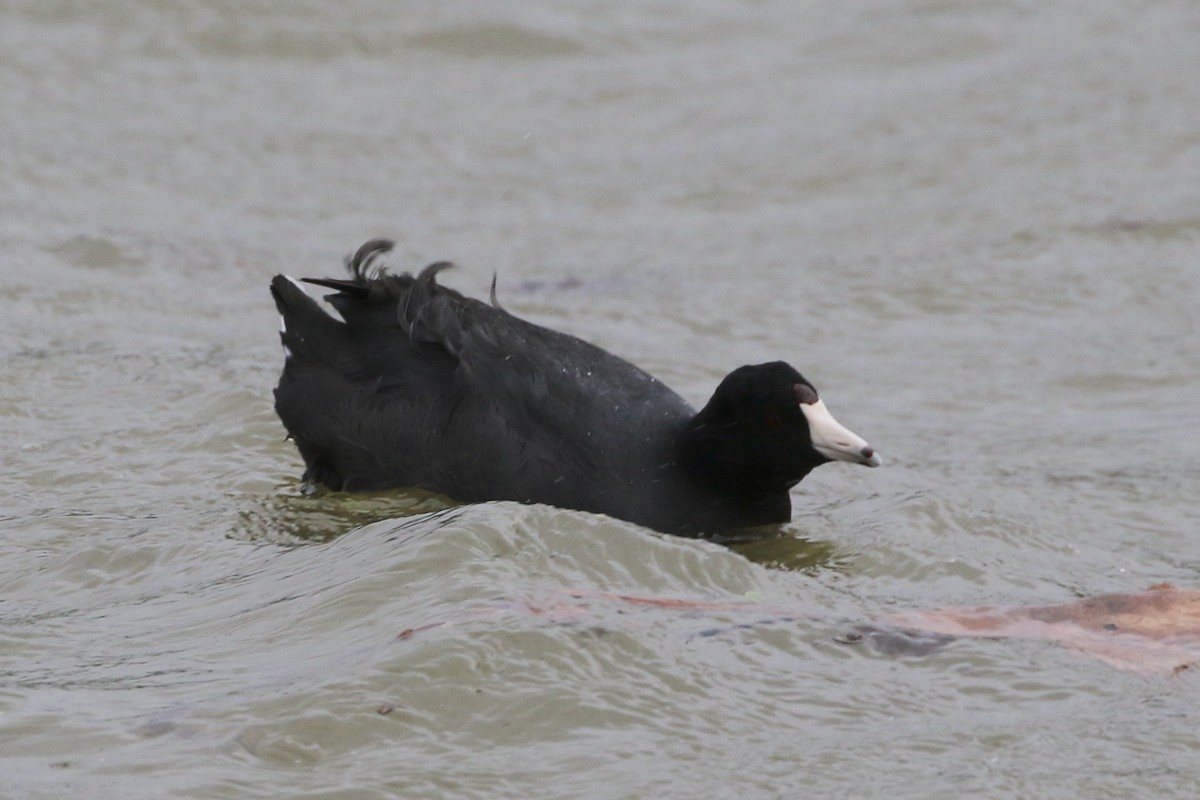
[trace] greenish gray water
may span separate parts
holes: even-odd
[[[1167,582],[1200,586],[1200,456],[1200,10],[1193,3],[746,3],[551,4],[121,2],[98,5],[14,1],[0,9],[0,364],[0,796],[17,798],[734,797],[1193,797],[1200,761],[1198,678],[1131,676],[1044,642],[962,641],[924,657],[886,655],[837,643],[841,631],[895,610],[962,603],[1045,603]],[[446,282],[483,295],[495,269],[509,309],[590,339],[644,366],[699,403],[732,366],[784,357],[815,381],[837,416],[880,448],[886,468],[823,467],[794,492],[795,520],[776,539],[731,547],[659,536],[620,521],[503,503],[451,509],[420,495],[300,498],[300,463],[270,407],[281,358],[267,282],[273,273],[329,274],[363,239],[396,237],[395,268],[448,258],[462,265]],[[710,602],[692,609],[632,603],[628,595]]]

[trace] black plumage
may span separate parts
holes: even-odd
[[[814,443],[809,420],[814,407],[827,417],[812,385],[782,361],[737,369],[723,380],[710,402],[697,414],[680,396],[643,370],[583,340],[523,321],[497,306],[470,299],[435,282],[442,261],[413,276],[374,269],[377,258],[392,247],[389,241],[373,239],[348,260],[349,279],[304,279],[335,291],[325,297],[342,319],[333,318],[288,277],[276,275],[270,287],[283,320],[284,369],[275,395],[277,412],[306,462],[305,481],[347,491],[419,486],[461,501],[512,500],[603,513],[671,533],[690,535],[788,520],[791,512],[788,490],[815,466],[835,458],[876,465],[874,451],[849,431],[843,454],[823,441]]]

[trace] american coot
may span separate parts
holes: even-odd
[[[275,393],[276,409],[306,463],[305,482],[347,491],[419,486],[461,501],[512,500],[603,513],[670,533],[688,535],[788,521],[791,515],[789,490],[815,467],[832,460],[876,466],[881,462],[871,446],[833,419],[812,384],[783,361],[737,368],[724,379],[699,413],[668,387],[635,366],[580,339],[523,321],[497,306],[468,298],[435,282],[444,262],[431,265],[415,277],[374,268],[375,260],[393,246],[388,240],[374,240],[364,244],[348,262],[350,279],[303,279],[336,291],[325,298],[341,316],[331,316],[292,279],[276,275],[270,287],[283,320],[284,369]]]

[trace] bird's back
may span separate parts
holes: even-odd
[[[372,260],[385,246],[369,242],[351,262],[350,280],[311,280],[336,292],[326,297],[343,319],[333,319],[292,280],[277,275],[271,288],[284,321],[283,344],[288,355],[276,395],[276,409],[306,460],[307,478],[335,489],[358,490],[410,486],[436,491],[465,502],[501,499],[544,503],[631,518],[653,505],[656,474],[673,456],[671,443],[693,412],[677,394],[637,367],[579,339],[520,320],[505,311],[436,284],[437,264],[416,275],[367,274]]]

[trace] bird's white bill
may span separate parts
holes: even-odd
[[[866,441],[839,423],[830,413],[821,399],[811,404],[800,403],[800,409],[808,421],[813,448],[822,455],[831,460],[851,462],[873,467],[879,466],[882,462],[880,458]]]

